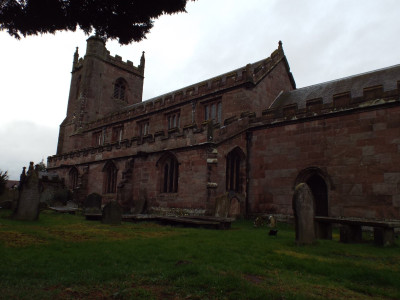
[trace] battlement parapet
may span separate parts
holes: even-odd
[[[90,123],[85,126],[85,130],[90,130],[100,126],[104,126],[108,124],[134,118],[139,118],[145,115],[158,112],[158,111],[168,109],[173,107],[179,105],[203,98],[214,97],[226,90],[243,86],[247,88],[255,85],[278,65],[285,57],[282,49],[278,48],[268,58],[224,74],[172,92],[129,106]]]
[[[137,75],[144,76],[144,52],[141,58],[140,63],[137,67],[133,65],[132,61],[128,60],[125,62],[123,61],[121,56],[117,55],[114,56],[110,55],[110,51],[106,50],[105,41],[101,38],[96,36],[92,36],[87,39],[87,47],[85,56],[83,58],[79,58],[78,47],[74,54],[74,58],[72,72],[76,71],[82,67],[84,62],[87,57],[95,57],[115,66]]]
[[[284,121],[301,119],[325,115],[327,115],[359,109],[372,108],[376,106],[385,105],[393,103],[400,103],[399,93],[399,89],[383,92],[381,86],[369,88],[364,88],[363,96],[356,97],[352,97],[350,92],[345,92],[333,95],[331,101],[324,103],[322,98],[318,98],[310,99],[305,101],[305,107],[298,107],[298,103],[293,103],[282,106],[270,108],[263,110],[261,118],[257,118],[257,122],[263,121],[263,123],[278,123]]]

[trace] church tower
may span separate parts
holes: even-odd
[[[130,60],[124,62],[120,56],[111,56],[109,51],[106,49],[104,40],[99,37],[93,36],[87,40],[86,54],[83,58],[79,58],[78,47],[74,54],[70,90],[67,111],[67,116],[60,126],[57,154],[66,153],[78,147],[81,133],[87,123],[92,122],[124,107],[141,102],[142,100],[145,60],[143,51],[140,63],[136,68]]]

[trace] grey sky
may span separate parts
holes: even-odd
[[[298,0],[199,0],[188,4],[187,13],[163,17],[155,21],[155,26],[145,41],[121,47],[114,40],[106,43],[112,55],[117,54],[138,65],[142,50],[146,52],[144,99],[148,99],[220,74],[267,57],[278,45],[281,40],[298,88],[309,85],[393,65],[399,63],[400,0],[326,0],[320,1]],[[23,166],[27,166],[31,160],[37,163],[56,152],[59,125],[65,117],[68,97],[73,54],[78,45],[81,57],[85,52],[87,36],[78,31],[74,33],[66,32],[23,39],[19,41],[14,39],[4,32],[0,32],[1,53],[0,60],[0,169],[9,171],[11,179],[18,179]]]

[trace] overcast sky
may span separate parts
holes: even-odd
[[[283,47],[298,88],[309,85],[398,64],[400,51],[400,0],[395,0],[200,0],[188,4],[187,13],[161,17],[155,21],[155,25],[145,41],[121,47],[116,41],[107,41],[107,47],[112,55],[119,54],[125,61],[129,59],[138,65],[142,51],[146,52],[146,63],[144,87],[144,100],[181,88],[267,57],[277,48],[279,39],[283,41]],[[65,117],[70,83],[70,74],[75,47],[79,47],[80,57],[85,54],[87,36],[79,31],[24,38],[19,41],[0,31],[1,56],[0,62],[0,170],[8,170],[11,179],[18,179],[23,166],[28,166],[30,161],[37,163],[56,153],[59,125]]]

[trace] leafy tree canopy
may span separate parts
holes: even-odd
[[[42,159],[42,161],[38,164],[37,165],[37,170],[42,172],[46,172],[47,170],[46,165],[44,161],[44,159]]]
[[[185,11],[187,1],[196,1],[194,0],[0,0],[0,30],[6,30],[11,35],[17,38],[46,33],[53,33],[64,30],[71,31],[75,31],[79,27],[88,35],[94,30],[97,35],[107,39],[117,39],[120,44],[128,44],[135,40],[137,42],[145,38],[153,26],[154,19],[164,14],[173,14]]]
[[[2,195],[6,188],[6,184],[8,180],[8,176],[7,171],[4,172],[0,170],[0,195]]]

